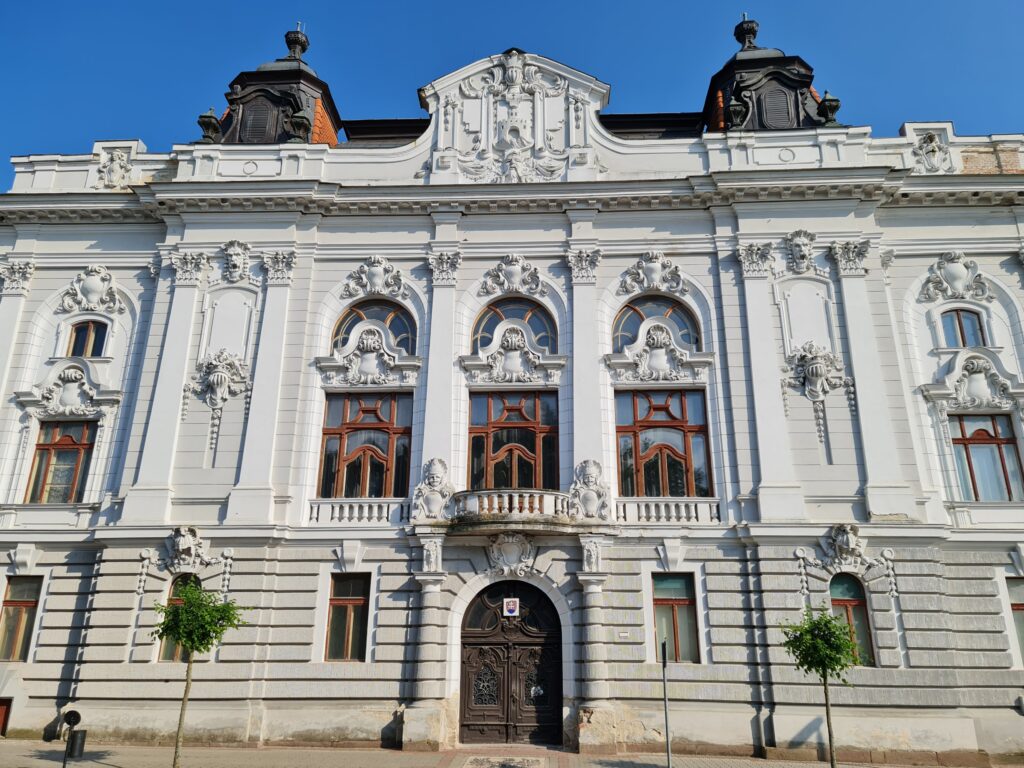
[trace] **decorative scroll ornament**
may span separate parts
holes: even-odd
[[[784,405],[788,415],[788,387],[799,388],[812,404],[819,441],[824,442],[825,436],[825,423],[824,400],[832,390],[841,387],[845,389],[850,410],[856,412],[853,378],[844,375],[844,365],[837,355],[809,340],[787,357],[788,366],[782,369],[791,375],[783,377],[783,393]]]
[[[693,352],[679,340],[674,331],[657,318],[649,318],[643,322],[638,330],[637,341],[626,346],[621,353],[606,355],[605,360],[616,382],[632,382],[649,383],[666,381],[677,382],[705,382],[712,358],[710,354]]]
[[[113,149],[106,153],[99,164],[97,181],[94,185],[94,189],[113,189],[118,190],[127,188],[130,182],[133,168],[126,152],[120,149]]]
[[[543,297],[547,295],[548,289],[540,278],[538,269],[529,262],[520,254],[508,254],[493,268],[489,270],[484,274],[480,290],[481,295],[492,295],[500,293],[516,292]]]
[[[205,543],[194,526],[181,526],[174,528],[163,544],[163,555],[151,549],[145,549],[140,552],[141,566],[136,593],[142,595],[145,591],[145,586],[150,566],[154,565],[173,574],[197,574],[207,567],[216,564],[222,564],[221,585],[221,595],[227,595],[230,587],[230,579],[233,562],[233,550],[229,548],[223,550],[220,556],[210,556],[207,552]]]
[[[316,363],[322,375],[324,385],[346,387],[391,385],[408,386],[416,384],[421,366],[420,357],[407,355],[403,349],[394,344],[392,334],[382,322],[374,320],[363,320],[352,328],[345,345],[334,349],[334,355],[316,358]]]
[[[187,416],[189,397],[194,394],[206,403],[212,410],[209,443],[211,447],[215,447],[219,434],[219,430],[224,408],[231,398],[244,393],[248,396],[250,385],[246,366],[239,356],[223,348],[214,354],[209,355],[199,362],[196,373],[183,389],[182,420]]]
[[[824,581],[839,573],[853,573],[859,575],[866,583],[883,576],[888,580],[888,594],[892,597],[898,596],[893,561],[894,553],[892,549],[884,549],[877,558],[868,557],[865,553],[867,548],[867,539],[860,536],[858,524],[840,524],[832,527],[828,534],[821,539],[823,557],[818,558],[813,549],[809,551],[801,546],[794,551],[800,574],[800,593],[805,596],[810,594],[808,570],[819,571],[818,577]]]
[[[491,343],[481,348],[478,355],[461,356],[460,361],[471,383],[532,384],[540,383],[557,384],[566,363],[565,355],[552,355],[535,343],[532,332],[526,324],[516,318],[502,321],[496,326]]]
[[[928,174],[936,174],[949,173],[954,171],[949,147],[940,140],[934,132],[926,132],[917,142],[911,151],[915,164],[914,170],[919,173]]]
[[[541,357],[527,348],[526,334],[521,329],[513,326],[506,328],[502,335],[499,349],[487,356],[486,360],[490,370],[483,380],[497,383],[536,382],[539,377],[536,370]]]
[[[588,538],[582,538],[582,547],[583,557],[582,559],[583,571],[587,573],[595,573],[602,571],[602,549],[600,540]]]
[[[102,265],[91,265],[75,277],[70,286],[61,295],[60,309],[65,312],[82,311],[101,311],[120,314],[125,312],[126,307],[122,299],[118,296],[113,275]]]
[[[525,576],[528,571],[532,570],[532,565],[535,555],[535,547],[531,538],[523,534],[517,533],[504,533],[489,537],[489,544],[486,549],[487,555],[491,566],[487,573],[502,576]]]
[[[80,368],[69,366],[60,372],[53,383],[42,391],[40,397],[42,404],[36,410],[36,414],[41,417],[68,416],[93,416],[101,410],[94,402],[97,392],[93,387],[89,386],[84,373]]]
[[[389,353],[385,348],[383,335],[379,329],[370,327],[363,330],[359,335],[354,350],[348,355],[341,358],[341,362],[344,372],[340,380],[343,384],[360,385],[380,385],[394,382],[398,378],[391,372],[397,361],[395,356]]]
[[[449,482],[448,473],[448,467],[445,461],[439,458],[432,458],[424,464],[422,480],[415,488],[414,492],[412,517],[414,521],[427,519],[432,520],[439,520],[449,517],[448,505],[455,491],[454,486]]]
[[[409,289],[406,284],[402,271],[391,264],[387,258],[379,255],[373,255],[368,258],[364,264],[350,274],[345,285],[342,289],[341,295],[346,298],[351,298],[366,295],[383,295],[406,300],[409,296]]]
[[[1007,410],[1011,408],[1015,401],[1011,394],[1011,382],[1003,378],[990,361],[981,357],[971,357],[964,362],[960,374],[954,385],[954,397],[948,406],[953,410],[967,410],[988,409]]]
[[[171,263],[175,271],[175,284],[185,286],[198,285],[209,262],[208,256],[201,252],[177,252],[171,255]]]
[[[786,236],[785,241],[789,256],[787,260],[787,265],[794,274],[803,274],[809,271],[814,267],[813,256],[813,244],[816,239],[816,235],[806,230],[797,230]]]
[[[596,284],[596,269],[601,261],[602,253],[599,249],[590,250],[578,249],[569,249],[566,254],[566,259],[571,271],[571,279],[574,284]]]
[[[4,264],[0,264],[0,277],[3,281],[3,287],[0,295],[26,295],[35,269],[34,260],[11,260]]]
[[[584,460],[575,467],[575,479],[570,488],[570,514],[587,518],[594,518],[605,520],[610,518],[609,489],[607,484],[603,479],[603,470],[601,464],[594,460]]]
[[[235,239],[224,244],[221,249],[224,260],[224,266],[222,274],[223,279],[230,283],[236,283],[248,276],[251,250],[249,245]]]
[[[291,283],[293,271],[297,259],[295,251],[273,251],[262,253],[263,267],[267,274],[267,282],[271,285],[287,285]]]
[[[682,277],[678,267],[660,251],[648,251],[641,256],[634,265],[630,266],[623,274],[618,292],[621,296],[646,291],[663,291],[682,295],[689,291],[689,285]]]
[[[457,272],[462,260],[461,254],[457,251],[451,252],[438,252],[430,255],[428,261],[432,274],[433,285],[454,286],[457,280]]]
[[[737,252],[744,278],[757,278],[768,277],[772,272],[775,261],[770,243],[748,243],[740,247]]]
[[[993,301],[990,285],[980,272],[976,261],[967,259],[965,253],[960,251],[943,253],[929,269],[929,274],[922,288],[920,296],[920,301],[934,301],[940,298],[947,299],[972,299],[980,301]]]
[[[866,272],[864,263],[869,250],[869,240],[839,242],[833,241],[829,247],[829,254],[836,264],[840,276],[863,276]]]

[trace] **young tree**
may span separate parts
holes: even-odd
[[[857,662],[857,648],[845,623],[823,608],[818,614],[807,608],[800,624],[783,626],[785,638],[783,646],[794,660],[797,668],[807,674],[813,674],[819,677],[823,686],[831,768],[836,768],[836,762],[829,685],[830,678],[846,684],[845,672]]]
[[[152,633],[156,638],[173,642],[180,646],[187,662],[185,685],[181,704],[174,751],[173,768],[179,768],[185,717],[191,686],[195,654],[207,652],[220,643],[226,631],[246,625],[241,618],[242,608],[230,600],[221,600],[219,593],[204,591],[197,579],[190,579],[176,591],[175,599],[167,605],[156,604],[155,608],[162,618]]]

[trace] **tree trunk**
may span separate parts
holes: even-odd
[[[180,768],[180,756],[182,745],[186,709],[188,702],[192,682],[193,662],[193,655],[188,652],[185,687],[182,699],[177,730],[173,762],[173,768]]]
[[[830,764],[831,768],[836,768],[836,759],[832,719],[829,686],[827,674],[823,679],[825,705],[829,753]]]

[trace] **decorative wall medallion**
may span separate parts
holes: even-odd
[[[601,464],[595,460],[584,460],[575,467],[575,479],[570,488],[570,513],[575,516],[605,520],[610,517],[609,490],[608,485],[603,479],[603,470]]]
[[[193,286],[198,284],[209,262],[208,257],[205,253],[179,251],[171,255],[171,263],[175,271],[175,285]]]
[[[601,547],[600,541],[595,539],[585,538],[582,541],[582,550],[583,556],[582,561],[583,571],[587,573],[593,573],[600,572],[602,568]]]
[[[112,149],[103,156],[98,167],[98,174],[94,189],[108,189],[121,190],[127,188],[130,182],[133,167],[126,152],[119,149]]]
[[[532,332],[526,324],[516,319],[502,320],[495,328],[491,343],[481,348],[478,355],[461,356],[460,361],[472,384],[490,383],[513,384],[558,384],[566,362],[566,356],[549,354],[534,342]]]
[[[571,279],[574,284],[596,284],[596,270],[601,260],[602,252],[598,249],[589,250],[579,249],[569,249],[566,254],[566,259],[571,271]]]
[[[808,570],[819,572],[818,578],[827,581],[835,574],[843,572],[858,574],[866,583],[883,576],[888,580],[888,594],[892,597],[898,596],[893,563],[894,551],[885,548],[877,559],[866,555],[867,539],[860,536],[859,526],[855,524],[834,525],[821,542],[823,557],[818,558],[812,547],[810,551],[803,547],[796,548],[794,554],[797,559],[801,582],[800,593],[806,596],[810,594]]]
[[[770,243],[748,243],[741,246],[737,252],[744,278],[758,278],[767,277],[772,273],[775,261]]]
[[[462,255],[457,251],[450,252],[439,252],[431,254],[427,259],[432,273],[432,283],[436,286],[455,286],[457,279],[457,272],[462,260]]]
[[[706,353],[694,353],[679,340],[675,332],[657,318],[649,318],[643,322],[638,330],[637,341],[625,347],[621,353],[606,355],[605,360],[616,382],[652,383],[665,381],[680,382],[704,382],[713,357]]]
[[[976,261],[967,259],[965,253],[960,251],[951,251],[941,255],[929,269],[929,274],[921,289],[920,301],[934,301],[940,298],[947,299],[969,299],[989,301],[993,300],[989,284],[980,272]]]
[[[17,295],[26,295],[35,269],[34,260],[11,260],[6,263],[0,264],[0,276],[3,280],[3,287],[0,295],[12,296]]]
[[[487,573],[502,576],[525,576],[528,570],[532,570],[532,565],[535,555],[535,547],[530,537],[520,533],[503,533],[490,537],[488,546],[486,550],[491,567]]]
[[[940,140],[934,132],[927,132],[919,139],[911,151],[915,164],[914,170],[919,173],[930,174],[948,173],[954,171],[949,147]]]
[[[414,521],[427,520],[441,520],[450,516],[448,505],[455,491],[454,486],[449,482],[448,473],[448,467],[445,461],[439,458],[433,458],[426,462],[423,467],[422,480],[414,489],[412,517]]]
[[[678,267],[660,251],[648,251],[641,256],[634,265],[630,266],[623,274],[618,292],[621,296],[646,291],[662,291],[683,295],[689,291],[689,285],[682,277]]]
[[[236,283],[248,276],[251,250],[249,245],[239,241],[233,240],[224,244],[221,249],[224,260],[222,276],[224,280],[230,283]]]
[[[817,236],[806,230],[797,230],[786,236],[785,241],[789,256],[786,264],[794,274],[803,274],[809,271],[814,267],[813,254],[813,245]]]
[[[538,270],[520,254],[508,254],[493,268],[489,270],[484,274],[480,290],[481,295],[491,295],[502,293],[515,292],[542,297],[547,295],[548,289],[541,279]]]
[[[297,260],[296,252],[292,251],[271,251],[262,253],[263,267],[267,274],[267,281],[269,285],[287,285],[291,283],[293,270]]]
[[[833,241],[829,247],[829,254],[836,264],[840,276],[863,276],[866,272],[864,263],[869,250],[869,240],[839,242]]]
[[[195,394],[211,408],[211,425],[209,441],[210,447],[215,447],[219,434],[219,430],[224,408],[232,397],[245,393],[247,408],[250,388],[247,367],[239,356],[224,349],[204,358],[197,366],[197,372],[183,388],[182,421],[186,418],[190,396]]]
[[[352,328],[345,345],[337,348],[332,356],[317,357],[316,362],[325,385],[349,387],[390,385],[409,386],[416,384],[421,364],[420,357],[407,355],[403,349],[394,344],[392,334],[382,322],[374,320],[363,320]]]
[[[407,299],[409,295],[409,289],[406,284],[402,271],[391,264],[387,258],[377,255],[373,255],[368,258],[365,263],[349,275],[346,283],[341,292],[342,296],[348,298],[357,297],[365,295],[382,295],[400,299]]]
[[[207,552],[205,543],[194,526],[180,526],[175,528],[163,543],[163,554],[150,549],[140,551],[141,567],[137,588],[138,595],[144,595],[146,580],[150,566],[154,564],[159,568],[176,575],[183,574],[198,574],[206,567],[222,563],[221,592],[224,596],[229,592],[231,569],[233,562],[233,550],[229,548],[222,551],[219,557],[210,556]]]
[[[65,312],[82,311],[101,311],[109,313],[124,313],[127,307],[117,294],[114,277],[103,265],[91,265],[75,277],[70,286],[61,295],[60,310]]]
[[[787,357],[788,367],[782,369],[790,375],[783,378],[783,394],[784,404],[788,414],[788,387],[794,387],[801,390],[813,406],[818,437],[822,443],[825,438],[825,423],[824,400],[833,389],[843,387],[846,391],[847,399],[852,412],[856,411],[853,379],[844,375],[844,365],[838,356],[812,341],[808,341]]]

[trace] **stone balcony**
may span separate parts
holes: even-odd
[[[310,501],[309,515],[306,522],[306,526],[381,527],[404,525],[409,521],[409,503],[407,499],[395,498],[367,499],[363,497],[354,499],[314,499]]]
[[[691,524],[714,525],[720,523],[719,499],[700,497],[644,497],[619,499],[615,504],[617,524]]]

